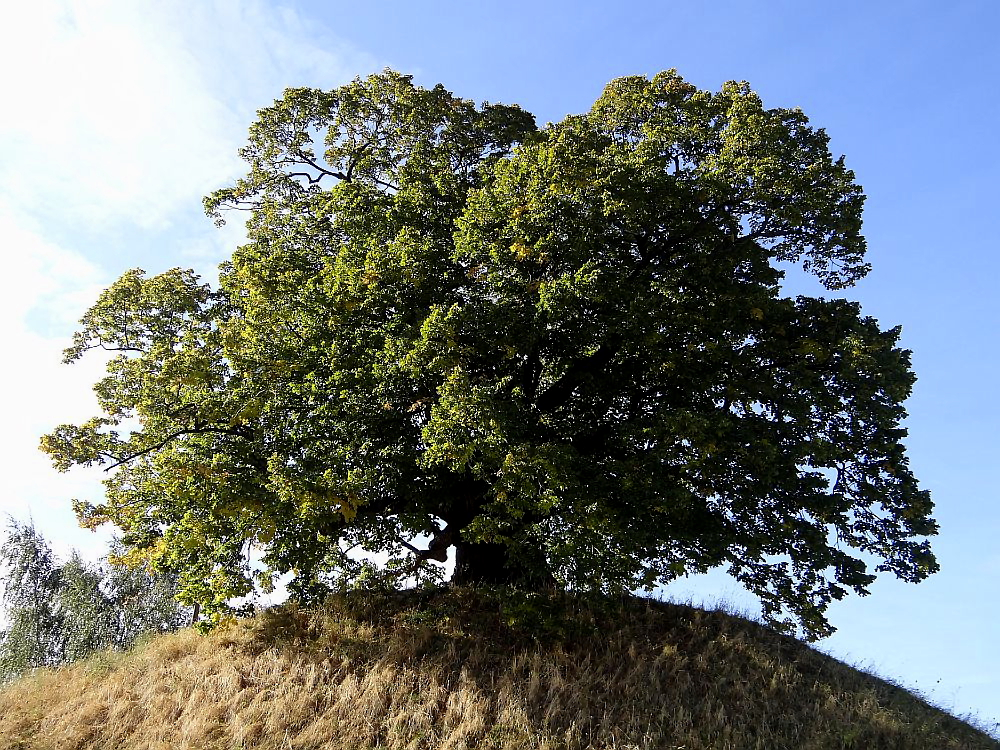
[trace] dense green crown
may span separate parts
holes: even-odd
[[[722,565],[762,598],[770,620],[796,622],[813,637],[830,631],[823,610],[850,589],[863,593],[874,578],[867,564],[916,582],[937,568],[924,537],[935,533],[930,501],[907,468],[900,423],[913,378],[896,329],[885,331],[847,300],[782,296],[780,264],[798,263],[832,291],[850,286],[868,271],[861,228],[862,190],[800,110],[766,109],[746,84],[728,83],[717,93],[701,92],[672,72],[613,80],[590,112],[541,129],[518,107],[474,104],[389,71],[331,91],[289,89],[251,128],[247,177],[205,199],[208,212],[247,209],[249,240],[223,265],[219,290],[212,291],[189,272],[127,273],[88,312],[67,358],[98,346],[122,351],[97,389],[105,415],[83,426],[62,426],[42,441],[60,468],[89,463],[111,467],[104,504],[77,506],[85,523],[114,522],[138,554],[182,574],[188,596],[221,610],[226,599],[268,584],[271,574],[295,571],[292,593],[308,598],[336,577],[356,578],[374,571],[344,551],[356,547],[389,555],[382,574],[423,574],[454,545],[458,580],[613,590],[652,586]],[[266,571],[250,572],[250,548],[261,549]]]

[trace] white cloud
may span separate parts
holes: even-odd
[[[286,85],[336,86],[371,64],[371,60],[330,38],[310,34],[306,24],[295,12],[259,2],[132,2],[128,0],[53,0],[11,5],[0,19],[0,66],[7,72],[0,81],[0,95],[12,114],[0,127],[5,145],[0,170],[0,196],[11,206],[61,222],[83,223],[90,228],[106,229],[115,222],[130,221],[145,227],[165,227],[174,211],[235,176],[240,168],[235,154],[255,110],[277,97]]]
[[[64,328],[84,304],[83,299],[93,299],[107,281],[98,268],[76,253],[68,252],[44,240],[38,233],[18,223],[10,214],[0,210],[0,230],[5,272],[0,279],[0,318],[4,326],[5,366],[0,369],[0,412],[5,416],[0,436],[0,473],[3,477],[3,492],[0,496],[0,510],[23,521],[32,515],[41,526],[55,515],[70,519],[68,498],[91,496],[98,490],[95,476],[80,471],[60,476],[52,470],[46,457],[38,449],[39,436],[62,422],[81,420],[93,415],[97,408],[89,386],[100,376],[102,363],[94,360],[73,368],[59,366],[65,341],[29,330],[27,320],[42,307],[51,325]]]

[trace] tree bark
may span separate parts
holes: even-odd
[[[503,542],[477,542],[465,538],[464,531],[473,521],[487,503],[489,486],[467,473],[451,487],[455,500],[439,515],[447,526],[430,547],[455,545],[455,568],[451,581],[452,585],[502,585],[539,589],[555,587],[556,583],[543,552],[536,546],[518,545],[514,547]],[[528,523],[538,519],[523,518],[521,522]]]
[[[451,581],[453,585],[501,585],[522,587],[534,589],[553,588],[556,583],[542,554],[536,550],[532,553],[522,549],[515,552],[507,544],[492,542],[469,542],[461,539],[456,542],[455,570]]]

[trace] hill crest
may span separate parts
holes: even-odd
[[[126,655],[106,653],[69,667],[40,671],[0,689],[0,746],[10,748],[244,748],[275,749],[422,748],[672,749],[697,750],[879,748],[999,748],[1000,743],[895,686],[847,666],[787,636],[727,613],[641,599],[594,600],[458,590],[424,593],[354,594],[337,597],[315,611],[284,605],[247,620],[233,621],[204,637],[190,629],[152,639]]]

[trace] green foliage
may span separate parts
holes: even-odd
[[[48,543],[31,524],[20,525],[12,521],[0,550],[0,578],[8,627],[0,633],[0,680],[14,678],[33,668],[73,662],[108,648],[125,650],[144,634],[176,629],[189,620],[189,614],[174,601],[174,580],[168,576],[156,575],[107,563],[91,564],[74,552],[68,561],[61,563],[55,558]]]
[[[728,83],[717,94],[698,90],[673,72],[614,80],[589,112],[541,129],[518,107],[472,103],[390,71],[329,91],[293,89],[260,114],[244,150],[248,175],[205,199],[209,214],[246,210],[249,240],[224,263],[216,291],[177,268],[152,277],[133,269],[107,290],[84,318],[66,360],[98,347],[119,352],[96,389],[104,414],[82,426],[62,425],[42,441],[58,468],[102,464],[109,473],[104,503],[76,506],[84,524],[115,523],[129,548],[158,569],[179,572],[182,598],[222,617],[228,599],[268,586],[277,574],[293,573],[290,589],[302,601],[320,597],[333,581],[373,574],[348,551],[381,552],[391,579],[429,570],[454,545],[458,582],[517,583],[614,592],[666,583],[685,574],[722,566],[762,598],[767,619],[815,636],[831,632],[824,610],[851,590],[864,594],[878,569],[917,582],[937,568],[925,538],[935,533],[930,500],[908,469],[900,424],[913,379],[897,328],[885,330],[848,300],[781,295],[782,267],[795,262],[833,291],[848,287],[866,274],[861,187],[799,110],[767,109],[745,83]],[[263,570],[250,565],[250,550],[261,551]]]
[[[4,569],[3,599],[9,621],[9,627],[0,634],[0,679],[18,675],[32,667],[58,663],[61,657],[60,651],[52,636],[60,625],[53,601],[62,585],[51,550],[45,541],[31,526],[21,527],[13,525],[4,544],[0,549],[0,564]]]

